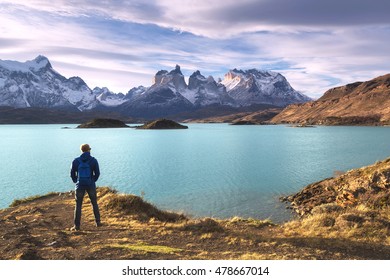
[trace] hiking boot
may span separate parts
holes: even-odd
[[[100,222],[96,222],[96,227],[102,227],[104,225]]]
[[[70,228],[70,231],[80,231],[80,227],[72,226],[74,227]]]

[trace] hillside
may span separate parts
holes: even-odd
[[[209,123],[229,123],[246,122],[250,122],[256,124],[261,124],[268,123],[270,119],[271,119],[283,110],[280,108],[271,108],[269,109],[261,109],[253,112],[249,111],[246,112],[228,113],[207,117],[200,118],[200,117],[196,118],[192,118],[184,119],[184,122]]]
[[[291,204],[302,216],[278,226],[271,222],[252,219],[233,218],[224,220],[205,218],[199,219],[189,218],[184,215],[160,210],[138,196],[121,194],[107,187],[98,187],[98,201],[101,211],[103,227],[95,228],[93,214],[88,199],[84,203],[81,231],[73,232],[68,229],[72,226],[74,203],[74,192],[49,194],[16,201],[8,208],[0,211],[0,247],[2,259],[249,259],[390,259],[390,158],[371,166],[350,171],[338,177],[311,184],[300,192],[287,198]]]
[[[390,124],[390,73],[365,82],[358,82],[335,88],[328,90],[319,100],[300,104],[290,105],[270,121],[274,123],[300,123],[330,125],[379,125]]]

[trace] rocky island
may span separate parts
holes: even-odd
[[[231,125],[255,125],[258,123],[252,122],[254,121],[244,120],[241,120],[231,123]]]
[[[93,120],[79,125],[77,128],[127,128],[130,127],[123,122],[119,120],[115,119],[103,119],[96,118],[98,119],[93,119]]]
[[[9,208],[0,210],[0,259],[165,259],[311,259],[390,259],[390,218],[389,214],[390,200],[390,158],[371,166],[349,171],[344,174],[309,185],[297,194],[290,196],[286,199],[301,216],[277,226],[268,220],[247,219],[236,217],[230,219],[190,218],[182,214],[161,210],[139,197],[129,194],[119,194],[109,187],[98,187],[98,200],[104,225],[96,229],[91,207],[84,208],[81,232],[73,232],[68,229],[72,226],[74,203],[74,191],[63,193],[52,193],[20,200],[15,200]]]
[[[159,120],[152,121],[144,124],[144,125],[136,127],[138,129],[187,129],[188,127],[189,126],[182,125],[174,121],[166,119],[157,119]]]

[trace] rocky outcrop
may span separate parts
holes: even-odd
[[[290,105],[270,121],[277,123],[301,123],[327,125],[383,125],[390,124],[390,73],[376,78],[366,82],[358,82],[335,88],[328,90],[321,98],[316,101],[299,104]]]
[[[298,193],[282,199],[291,203],[291,207],[300,215],[310,214],[315,207],[325,204],[332,204],[344,208],[363,203],[373,204],[374,206],[385,207],[390,206],[390,158],[370,166],[352,170],[333,178],[329,178],[309,185]]]
[[[123,122],[119,120],[113,119],[95,119],[91,121],[86,123],[81,124],[76,128],[121,128],[130,127]]]
[[[152,121],[145,124],[141,126],[137,127],[137,129],[187,129],[188,127],[189,126],[182,125],[174,121],[165,119],[161,119],[153,121]]]

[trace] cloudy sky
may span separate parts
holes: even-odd
[[[160,69],[171,70],[178,63],[187,77],[198,68],[206,76],[222,77],[231,68],[245,69],[254,68],[277,71],[285,75],[294,88],[314,98],[318,98],[328,88],[360,80],[367,80],[390,72],[390,0],[329,0],[325,1],[303,0],[225,0],[221,1],[201,0],[119,0],[115,1],[83,0],[22,0],[16,1],[0,0],[0,59],[24,61],[33,59],[40,54],[47,56],[55,69],[66,77],[81,76],[91,88],[107,86],[113,91],[126,93],[132,87],[141,85],[150,86],[153,75]]]

